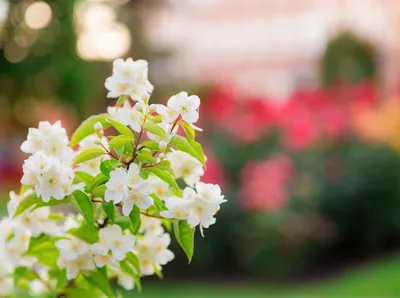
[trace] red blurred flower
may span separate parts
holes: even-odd
[[[239,192],[239,198],[238,202],[243,209],[250,211],[257,210],[261,210],[273,212],[281,210],[286,205],[288,200],[287,185],[292,173],[292,162],[287,156],[281,155],[276,155],[264,161],[253,161],[248,163],[242,170],[240,174],[241,184],[241,188]]]

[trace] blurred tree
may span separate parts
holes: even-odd
[[[366,79],[370,79],[375,77],[377,72],[377,66],[376,57],[373,46],[368,42],[349,32],[345,32],[330,40],[322,57],[321,70],[322,80],[325,85],[334,85],[340,83],[356,83]]]
[[[10,100],[12,104],[23,98],[44,98],[49,99],[56,98],[74,105],[78,113],[82,113],[83,102],[93,94],[93,86],[92,82],[93,74],[89,63],[79,58],[76,52],[76,35],[74,27],[74,12],[75,0],[66,1],[60,0],[50,0],[46,2],[51,8],[48,24],[42,27],[38,17],[45,18],[44,11],[33,11],[31,23],[27,22],[27,10],[33,1],[11,0],[9,14],[4,30],[0,45],[0,92]]]

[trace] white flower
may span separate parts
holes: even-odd
[[[128,180],[128,186],[131,188],[138,189],[142,187],[145,183],[145,182],[140,176],[140,169],[138,165],[134,163],[133,162],[130,166],[128,172],[127,170]]]
[[[223,195],[221,195],[221,189],[219,185],[213,184],[208,184],[201,182],[197,182],[196,185],[196,190],[199,197],[201,199],[209,203],[218,204],[222,204],[220,203],[226,202]]]
[[[160,235],[164,233],[164,230],[162,226],[162,223],[160,219],[142,215],[141,218],[141,223],[139,232],[145,234]]]
[[[162,211],[161,210],[160,215],[165,218],[172,218],[182,220],[187,219],[188,215],[188,208],[189,204],[191,201],[190,200],[174,197],[167,197],[169,198],[165,198],[165,204],[168,209],[167,211]]]
[[[173,259],[174,255],[171,251],[167,249],[171,241],[169,234],[166,233],[161,235],[147,234],[143,238],[139,239],[135,249],[137,253],[139,260],[142,275],[147,276],[155,273],[154,267],[161,271],[162,269],[162,265],[165,265]]]
[[[174,255],[173,252],[168,249],[167,249],[171,242],[171,239],[169,234],[166,233],[158,237],[155,237],[154,241],[155,253],[155,261],[160,265],[166,265],[166,264],[174,259]]]
[[[72,229],[77,228],[80,226],[83,219],[83,216],[80,214],[75,214],[71,213],[67,215],[65,219],[63,229],[62,227],[63,232],[66,232]]]
[[[149,176],[147,181],[150,189],[151,189],[151,192],[158,196],[161,200],[162,199],[165,197],[171,196],[172,194],[169,188],[169,184],[159,178],[155,176],[151,175],[152,176]]]
[[[125,169],[121,168],[116,169],[110,173],[110,177],[109,181],[105,184],[107,188],[105,192],[105,199],[107,202],[112,201],[116,204],[117,204],[125,199],[128,193],[128,184],[129,182],[128,175]]]
[[[123,206],[122,211],[123,215],[128,216],[131,212],[134,206],[136,206],[140,208],[141,209],[146,209],[150,207],[153,203],[153,199],[149,196],[149,192],[144,189],[140,190],[136,189],[130,189],[127,196],[123,201]]]
[[[122,271],[118,271],[116,275],[118,284],[124,288],[125,290],[129,291],[134,289],[135,285],[134,281],[132,277],[126,273]]]
[[[196,159],[190,155],[181,151],[175,150],[170,152],[166,155],[166,159],[170,161],[172,170],[174,171],[176,178],[183,178],[186,184],[193,187],[195,183],[199,181],[201,176],[204,175],[204,170],[202,164]]]
[[[30,128],[28,133],[27,140],[22,143],[21,148],[22,151],[29,154],[33,154],[38,152],[42,152],[47,155],[52,156],[60,160],[72,160],[73,154],[72,149],[68,147],[68,138],[66,130],[61,126],[61,121],[56,121],[53,125],[46,121],[39,122],[38,128]]]
[[[96,269],[93,259],[91,255],[87,253],[79,255],[77,258],[71,260],[67,260],[62,254],[57,261],[57,264],[60,269],[66,268],[67,276],[67,280],[71,280],[77,277],[80,272],[85,271],[92,271]]]
[[[79,256],[87,254],[89,251],[89,245],[82,241],[77,238],[73,237],[72,239],[66,239],[60,240],[56,242],[56,246],[60,252],[60,254],[65,260],[70,261],[78,258]]]
[[[113,224],[104,228],[99,231],[99,238],[100,238],[99,242],[92,245],[91,250],[96,254],[107,254],[110,249],[116,260],[121,260],[125,257],[126,253],[132,250],[134,245],[135,237],[129,234],[123,235],[121,228],[117,225]]]
[[[52,165],[48,171],[39,176],[38,181],[39,179],[39,187],[36,188],[36,192],[38,196],[41,196],[44,202],[48,202],[52,196],[54,198],[57,200],[62,200],[65,196],[64,185],[72,182],[73,173],[72,168],[59,165]]]
[[[134,107],[131,107],[129,101],[125,101],[123,105],[124,106],[118,107],[120,108],[114,107],[108,107],[107,111],[111,117],[113,119],[118,121],[125,125],[130,126],[132,130],[136,132],[140,132],[144,119],[144,114],[136,109],[140,107],[137,103]]]
[[[187,221],[189,225],[193,228],[199,225],[201,233],[203,234],[202,227],[207,228],[211,225],[215,223],[216,219],[214,217],[218,209],[219,204],[212,204],[208,203],[201,199],[196,199],[194,202],[190,203],[188,217]]]
[[[156,135],[149,132],[147,132],[148,138],[153,141],[158,142],[156,143],[164,142],[164,144],[168,144],[171,140],[177,133],[178,129],[178,128],[177,124],[171,132],[172,124],[166,123],[161,123],[157,125],[162,128],[165,132],[165,135],[163,136]]]
[[[133,61],[132,58],[128,58],[125,62],[123,59],[116,59],[113,64],[113,75],[106,79],[105,86],[109,92],[107,97],[112,98],[116,98],[123,95],[130,96],[134,100],[140,100],[144,94],[150,94],[154,88],[148,79],[148,66],[147,61],[141,60]]]
[[[38,182],[39,184],[38,178],[40,174],[44,174],[49,170],[51,166],[55,165],[57,166],[59,165],[59,161],[52,157],[47,156],[44,152],[37,152],[24,161],[23,167],[23,171],[24,175],[21,179],[21,183],[25,185],[31,185],[37,188]]]
[[[198,96],[194,95],[190,96],[185,92],[181,92],[176,95],[172,96],[168,101],[167,106],[159,105],[157,107],[157,113],[162,116],[163,122],[167,123],[171,123],[175,121],[180,115],[183,120],[190,124],[196,123],[199,117],[198,109],[200,105],[200,100]]]
[[[14,217],[16,211],[19,205],[24,199],[24,198],[29,192],[22,195],[17,194],[13,191],[12,190],[9,194],[10,199],[7,204],[7,210],[10,217]]]
[[[13,255],[17,257],[19,257],[27,251],[29,246],[31,236],[31,232],[28,230],[22,227],[16,227],[13,232],[13,236],[6,244],[6,248],[8,253]]]
[[[12,274],[11,276],[12,271],[12,267],[3,260],[1,261],[2,265],[0,267],[0,296],[5,297],[6,297],[13,294],[14,290],[14,280]]]
[[[42,233],[48,234],[54,236],[61,236],[61,228],[55,222],[48,219],[50,212],[50,207],[43,207],[33,210],[30,208],[17,217],[18,223],[23,227],[31,232],[33,237],[37,237]]]
[[[112,256],[107,254],[95,254],[94,257],[94,261],[96,265],[96,267],[100,268],[105,266],[109,264],[115,267],[119,266],[119,264],[117,260]]]

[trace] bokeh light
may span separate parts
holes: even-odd
[[[33,29],[41,29],[46,27],[50,22],[52,18],[52,11],[50,5],[45,2],[39,1],[40,2],[35,2],[30,5],[27,9],[25,13],[25,21],[28,26]]]

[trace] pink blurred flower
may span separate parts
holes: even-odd
[[[219,163],[218,160],[213,153],[209,150],[205,148],[204,151],[205,151],[205,155],[207,158],[207,160],[205,172],[201,179],[202,182],[207,183],[219,184],[221,188],[222,189],[226,189],[227,185],[227,183],[225,177],[226,176],[224,170]]]
[[[281,155],[276,155],[264,161],[253,161],[248,163],[242,170],[240,174],[241,186],[239,193],[239,198],[238,202],[242,208],[248,211],[259,210],[274,212],[281,210],[287,203],[288,199],[287,185],[292,173],[292,162],[287,156]]]

